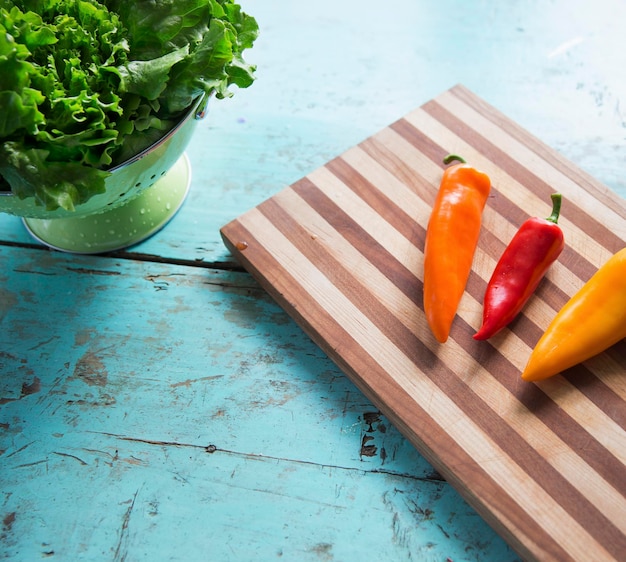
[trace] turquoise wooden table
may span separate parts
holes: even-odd
[[[0,419],[1,557],[13,560],[210,561],[281,560],[516,561],[519,556],[500,538],[234,260],[223,245],[219,231],[224,224],[451,86],[460,82],[623,197],[626,144],[626,52],[623,34],[626,6],[621,0],[475,3],[456,1],[401,0],[383,5],[367,0],[327,0],[305,5],[285,0],[259,0],[243,7],[258,20],[262,34],[246,58],[258,66],[256,84],[227,100],[213,102],[187,150],[194,174],[188,199],[171,223],[151,238],[124,251],[90,257],[51,251],[31,238],[17,217],[0,215]]]

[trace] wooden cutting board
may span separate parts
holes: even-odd
[[[623,200],[464,87],[453,87],[226,225],[220,232],[228,248],[289,314],[523,558],[531,560],[626,560],[626,341],[621,341],[600,356],[536,385],[522,381],[519,376],[535,343],[560,306],[615,252],[626,245],[626,205]],[[423,253],[426,226],[444,167],[442,160],[447,153],[460,154],[492,178],[493,188],[484,213],[482,232],[468,285],[447,343],[438,344],[427,328],[422,305]],[[568,245],[521,314],[505,331],[486,343],[471,339],[481,322],[484,288],[502,251],[519,226],[529,216],[547,217],[551,210],[550,193],[561,192],[564,199],[560,222]]]

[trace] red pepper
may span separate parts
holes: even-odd
[[[557,259],[564,247],[564,237],[561,229],[558,225],[561,203],[561,194],[552,194],[553,209],[551,216],[545,219],[531,218],[524,222],[503,253],[495,268],[485,293],[482,326],[473,337],[477,340],[486,340],[494,335],[511,322],[521,310],[535,290],[551,264]]]

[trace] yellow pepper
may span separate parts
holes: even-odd
[[[626,337],[626,247],[609,259],[591,278],[563,307],[554,318],[536,345],[522,374],[522,379],[529,381],[538,381],[557,374],[594,356]]]

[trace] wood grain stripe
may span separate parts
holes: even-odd
[[[525,383],[518,378],[532,347],[555,313],[613,251],[626,245],[626,205],[606,188],[460,85],[443,93],[222,228],[225,243],[255,277],[356,384],[480,512],[527,560],[620,560],[626,549],[626,382],[623,377],[626,340],[606,352],[538,385]],[[471,275],[447,344],[439,345],[429,332],[422,308],[423,250],[426,227],[443,168],[442,157],[449,152],[460,153],[491,176],[494,187],[484,214],[483,228]],[[475,342],[471,336],[480,323],[485,285],[499,256],[519,225],[529,216],[545,216],[549,211],[549,194],[561,190],[566,202],[561,220],[568,246],[517,319],[489,342]]]

